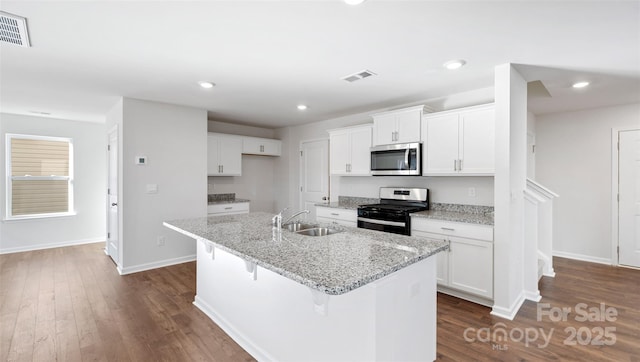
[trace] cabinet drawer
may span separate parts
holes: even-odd
[[[341,209],[328,207],[318,206],[316,209],[316,216],[321,218],[334,219],[340,220],[352,223],[357,223],[357,214],[356,210]]]
[[[411,221],[412,223],[412,230],[451,236],[463,237],[487,241],[493,241],[493,226],[489,225],[480,225],[436,220],[413,217]]]
[[[244,203],[240,203],[218,204],[208,205],[208,215],[215,214],[234,214],[249,213],[249,203]]]

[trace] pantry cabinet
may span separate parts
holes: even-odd
[[[330,137],[330,173],[334,175],[349,176],[366,176],[370,175],[370,152],[372,132],[372,126],[369,124],[364,125],[332,130],[329,131]]]
[[[419,106],[415,107],[407,108],[372,115],[374,121],[373,146],[377,145],[418,142],[420,141],[422,117],[426,106]]]
[[[448,240],[450,244],[450,251],[437,254],[437,280],[439,291],[481,303],[493,299],[493,227],[489,225],[482,225],[452,222],[412,217],[412,236],[419,236],[431,238]]]
[[[208,134],[207,168],[209,176],[241,176],[242,170],[242,138],[237,136],[213,133]]]
[[[495,171],[495,114],[493,104],[484,105],[424,115],[422,131],[422,139],[424,143],[423,166],[423,175],[427,176],[450,175],[493,175]]]

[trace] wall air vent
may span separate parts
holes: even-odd
[[[346,76],[340,79],[347,81],[348,82],[353,82],[372,76],[376,75],[377,74],[373,72],[368,70],[363,70],[356,73]]]
[[[28,35],[26,19],[22,17],[0,11],[0,42],[8,43],[24,47],[30,47],[30,44]]]

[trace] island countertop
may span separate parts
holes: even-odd
[[[165,226],[190,237],[207,240],[215,246],[248,261],[316,290],[332,295],[343,294],[376,280],[449,248],[449,244],[445,241],[387,233],[332,224],[332,228],[342,229],[343,232],[320,237],[306,236],[283,230],[281,240],[274,242],[271,222],[272,214],[260,212],[245,214],[207,217],[164,222]]]

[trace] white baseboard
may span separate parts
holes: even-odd
[[[215,309],[201,299],[196,295],[193,304],[203,312],[217,325],[239,345],[253,357],[259,361],[275,361],[276,359],[261,348],[253,343],[243,334],[237,331],[236,328],[223,317],[215,311]]]
[[[590,262],[601,264],[612,265],[612,260],[609,258],[604,258],[596,257],[580,254],[571,253],[559,251],[553,251],[553,256],[556,256],[571,259]]]
[[[9,248],[0,248],[0,254],[7,254],[21,252],[40,250],[62,247],[71,246],[101,242],[106,243],[104,235],[100,237],[97,237],[85,239],[68,241],[53,243],[47,243],[31,245]]]
[[[514,319],[525,300],[525,294],[523,290],[516,300],[512,304],[512,305],[507,308],[502,307],[494,305],[490,314],[499,317],[510,320]]]
[[[196,261],[196,255],[195,254],[182,257],[163,260],[155,262],[136,265],[122,268],[118,268],[119,273],[122,275],[130,274],[143,271],[160,268],[192,261]]]

